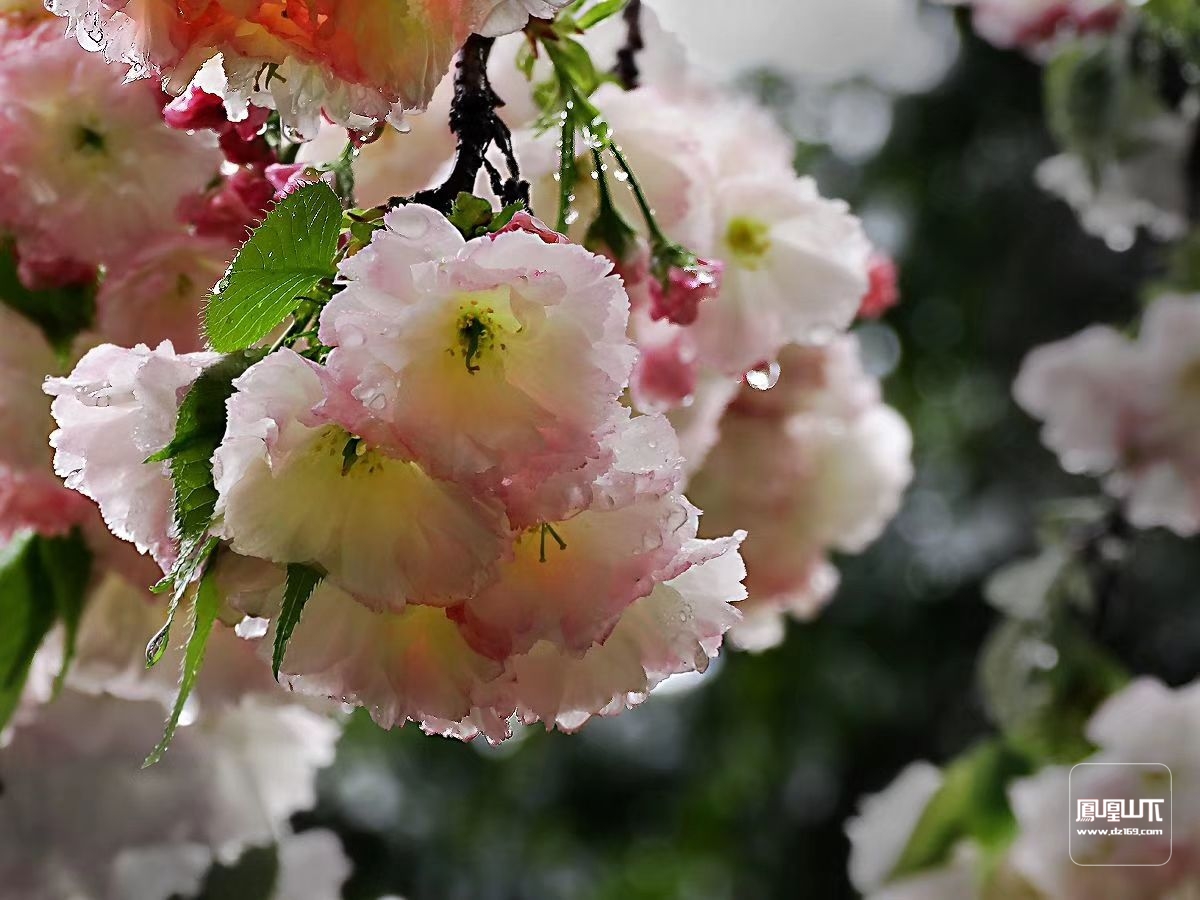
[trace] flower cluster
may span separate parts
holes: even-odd
[[[704,666],[737,616],[729,603],[744,596],[737,538],[698,540],[698,512],[680,493],[680,460],[672,428],[661,416],[634,417],[618,402],[635,358],[626,336],[628,299],[610,264],[523,214],[502,231],[467,241],[442,214],[413,204],[389,212],[367,247],[340,264],[337,293],[319,315],[319,354],[281,348],[233,381],[225,433],[212,459],[216,503],[213,529],[233,553],[217,556],[216,571],[230,604],[251,617],[279,620],[287,566],[310,566],[322,577],[289,644],[282,669],[295,689],[362,703],[386,726],[412,719],[430,731],[503,739],[513,714],[574,729],[594,713],[624,709],[670,674]],[[167,344],[124,350],[107,344],[88,353],[69,378],[53,380],[56,466],[69,485],[96,500],[111,529],[170,570],[177,552],[168,463],[143,463],[171,441],[182,395],[215,358],[207,354],[178,355]]]
[[[231,634],[219,636],[208,649],[215,663],[199,684],[191,723],[181,730],[170,756],[159,766],[142,772],[138,765],[157,738],[174,692],[173,666],[146,671],[142,637],[161,615],[142,593],[111,574],[98,582],[80,627],[74,663],[57,697],[52,683],[63,662],[61,642],[49,641],[39,653],[17,717],[0,742],[5,789],[0,798],[0,879],[14,896],[37,898],[194,896],[213,861],[234,862],[246,848],[277,843],[281,866],[277,897],[333,897],[349,869],[335,837],[323,831],[292,835],[288,818],[314,804],[316,771],[330,763],[340,729],[326,714],[297,705],[279,693],[251,647]],[[304,892],[286,893],[288,877],[310,880]]]
[[[1133,341],[1108,326],[1093,326],[1070,338],[1036,349],[1026,358],[1014,388],[1016,399],[1026,411],[1044,422],[1042,437],[1068,472],[1104,476],[1106,490],[1123,501],[1129,522],[1138,527],[1164,526],[1184,536],[1200,532],[1200,328],[1200,298],[1193,296],[1165,296],[1153,302],[1144,313],[1139,337]]]
[[[926,762],[911,763],[885,790],[862,801],[859,815],[846,824],[851,844],[850,877],[856,888],[870,900],[1000,900],[1014,896],[1033,900],[1082,897],[1148,900],[1186,896],[1200,885],[1195,852],[1200,835],[1200,811],[1195,790],[1196,760],[1189,740],[1200,723],[1200,684],[1171,689],[1153,678],[1139,678],[1110,698],[1088,720],[1086,734],[1096,750],[1080,769],[1056,764],[1008,783],[1005,800],[1014,819],[1013,832],[999,850],[967,837],[950,847],[938,864],[903,872],[906,850],[930,804],[953,788],[949,774]],[[1075,834],[1066,826],[1075,816],[1070,797],[1171,798],[1171,832],[1126,842],[1105,834]],[[1166,768],[1111,764],[1152,761]],[[1172,773],[1175,790],[1168,788],[1167,767]]]
[[[69,27],[85,47],[100,45],[109,60],[126,62],[161,75],[168,91],[179,95],[208,61],[218,59],[220,92],[235,120],[246,117],[248,104],[277,109],[286,125],[311,138],[316,134],[322,114],[349,127],[363,129],[378,121],[399,121],[404,109],[424,109],[455,53],[473,31],[493,36],[523,28],[530,15],[547,16],[563,5],[563,0],[462,0],[398,5],[391,0],[359,0],[351,4],[327,0],[255,0],[246,3],[217,0],[196,4],[167,0],[115,4],[98,0],[49,0],[48,9],[69,19]]]
[[[881,402],[878,383],[863,371],[856,339],[845,336],[822,347],[789,346],[779,358],[778,385],[766,391],[752,381],[742,387],[720,422],[718,440],[691,481],[688,492],[707,512],[703,528],[718,531],[736,522],[749,533],[742,552],[746,561],[748,599],[741,606],[744,617],[730,635],[735,644],[750,649],[765,649],[782,641],[785,612],[803,620],[815,616],[836,590],[839,575],[827,557],[830,551],[859,552],[876,539],[895,513],[912,475],[910,431],[901,416]]]
[[[23,26],[0,20],[0,190],[6,199],[0,214],[0,231],[13,236],[27,284],[34,287],[89,280],[95,265],[120,266],[178,228],[174,208],[185,196],[200,191],[216,172],[221,160],[214,143],[200,136],[174,132],[162,123],[162,95],[149,84],[125,85],[118,70],[64,41],[54,21]]]
[[[852,323],[870,286],[871,245],[845,203],[820,197],[813,180],[795,175],[789,140],[762,110],[685,76],[681,84],[646,84],[630,92],[606,85],[594,95],[629,166],[644,180],[640,186],[664,236],[694,252],[700,264],[685,268],[669,263],[664,281],[661,265],[655,262],[655,235],[648,234],[632,249],[604,248],[618,259],[634,303],[632,333],[643,354],[633,378],[634,400],[644,409],[669,409],[686,404],[707,372],[735,380],[748,370],[774,359],[785,345],[825,340]],[[548,167],[547,138],[529,136],[525,169],[535,176],[534,205],[553,209],[556,183]],[[577,190],[571,206],[580,223],[590,221],[601,198],[599,184],[612,173],[594,170],[590,156],[579,159],[579,167],[595,171]],[[614,192],[616,209],[628,222],[641,219],[632,193],[622,185]]]

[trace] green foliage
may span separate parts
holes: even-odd
[[[0,301],[32,321],[42,330],[50,344],[62,355],[66,353],[73,338],[92,324],[95,313],[95,285],[70,287],[31,291],[24,286],[18,276],[17,258],[11,241],[1,241],[0,246]]]
[[[927,804],[890,876],[895,879],[937,866],[947,859],[958,842],[969,837],[986,850],[1004,846],[1011,836],[1016,824],[1007,800],[1006,787],[1010,779],[1029,772],[1028,762],[998,742],[986,742],[945,768],[943,785]]]
[[[207,535],[217,499],[212,470],[212,457],[224,434],[226,422],[226,401],[234,392],[233,381],[266,355],[264,350],[250,350],[229,355],[203,371],[192,386],[180,407],[174,438],[166,447],[146,460],[148,464],[169,461],[173,485],[173,519],[180,538],[181,547],[177,567],[159,585],[164,589],[173,584],[174,590],[165,625],[147,647],[147,664],[154,665],[161,659],[179,603],[187,587],[196,576],[215,547],[215,542]]]
[[[286,652],[287,645],[296,626],[300,620],[304,607],[324,578],[324,574],[310,566],[301,564],[288,564],[284,597],[281,611],[276,626],[272,660],[272,671],[277,680]]]
[[[1046,763],[1074,763],[1095,750],[1085,736],[1086,723],[1102,701],[1125,685],[1129,677],[1109,655],[1069,625],[1061,622],[1052,631],[1032,622],[1010,621],[1001,624],[989,638],[980,658],[980,678],[990,717],[1011,744],[1033,759]]]
[[[62,538],[47,538],[28,533],[17,536],[0,552],[0,658],[0,731],[4,727],[19,702],[32,660],[46,635],[58,621],[63,625],[65,643],[61,678],[72,658],[91,568],[91,554],[78,532]]]
[[[208,642],[221,605],[221,596],[211,571],[202,578],[194,595],[192,610],[192,630],[185,650],[179,690],[165,727],[163,737],[144,762],[143,767],[148,767],[157,763],[166,752],[172,740],[187,701],[194,688],[202,666]]]
[[[462,234],[468,240],[491,233],[496,233],[508,225],[516,214],[525,208],[523,203],[508,204],[499,211],[494,211],[490,202],[462,191],[453,202],[448,219]]]
[[[1061,51],[1046,68],[1044,82],[1047,122],[1051,132],[1062,147],[1081,153],[1091,162],[1101,157],[1116,139],[1120,127],[1127,122],[1129,80],[1121,52],[1111,44],[1076,43]]]
[[[336,193],[325,183],[315,183],[298,189],[280,202],[242,248],[210,299],[205,313],[206,331],[212,346],[220,352],[232,352],[248,348],[260,341],[284,321],[303,299],[317,293],[324,283],[334,276],[342,221],[342,207]]]
[[[1140,14],[1153,30],[1157,32],[1160,39],[1177,48],[1193,63],[1200,63],[1200,5],[1193,0],[1147,0],[1140,10]]]
[[[280,864],[277,847],[273,845],[264,847],[252,847],[231,863],[217,863],[207,873],[204,884],[197,896],[197,900],[273,900],[276,896]]]

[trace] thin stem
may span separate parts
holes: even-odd
[[[575,148],[576,144],[575,121],[571,109],[562,112],[561,139],[558,179],[559,191],[556,230],[564,234],[570,226],[570,207],[573,200],[573,190],[576,174]]]
[[[610,144],[609,149],[620,168],[625,174],[638,206],[647,225],[653,243],[657,245],[668,245],[672,243],[662,231],[640,183],[620,148],[615,144]]]

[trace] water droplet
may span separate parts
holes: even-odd
[[[235,634],[242,639],[253,640],[264,637],[267,633],[269,629],[269,620],[257,617],[247,616],[235,626]]]
[[[780,365],[774,361],[750,370],[744,376],[747,384],[755,390],[764,391],[771,389],[778,383],[780,376]]]

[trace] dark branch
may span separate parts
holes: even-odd
[[[456,157],[453,169],[445,181],[435,188],[419,192],[410,198],[391,198],[390,207],[412,202],[428,205],[448,215],[458,194],[474,192],[479,171],[487,168],[502,203],[524,202],[528,206],[529,185],[521,179],[508,128],[495,112],[505,104],[490,85],[487,69],[495,39],[472,35],[463,46],[458,61],[449,124],[457,139]],[[510,175],[502,179],[487,159],[487,152],[494,144],[500,151]]]
[[[629,0],[623,14],[627,29],[626,42],[618,52],[614,73],[622,85],[628,90],[638,88],[640,80],[640,73],[637,56],[645,47],[641,18],[642,0]]]
[[[1200,226],[1200,123],[1193,126],[1194,130],[1187,156],[1184,162],[1185,170],[1185,184],[1188,220],[1193,227]]]

